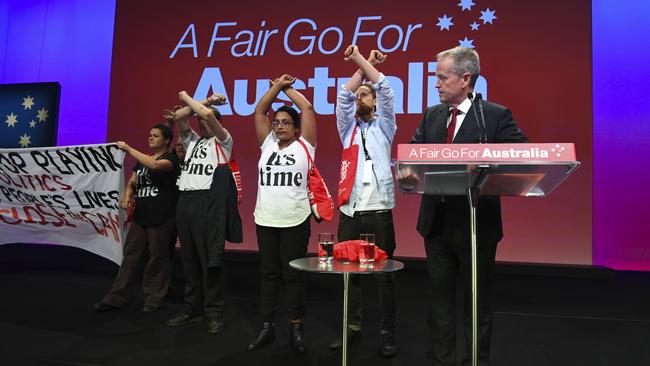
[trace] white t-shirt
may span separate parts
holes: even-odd
[[[299,225],[311,214],[311,210],[308,197],[308,159],[305,150],[298,141],[294,141],[288,146],[280,150],[275,132],[271,130],[261,146],[261,154],[258,166],[258,191],[256,205],[254,213],[256,225],[272,227],[291,227]],[[315,148],[301,136],[300,140],[304,143],[313,159],[315,152]]]
[[[357,202],[356,207],[348,212],[344,212],[346,215],[353,216],[355,211],[362,211],[383,210],[387,208],[385,204],[381,200],[377,184],[377,178],[372,167],[372,161],[368,159],[365,163],[359,164],[357,169],[364,169],[364,178],[364,182],[361,189],[360,198]],[[363,165],[369,165],[368,169]],[[343,211],[343,205],[340,209]],[[349,205],[345,206],[349,208]],[[368,177],[365,176],[367,173]]]
[[[214,171],[219,164],[225,164],[230,160],[233,144],[232,136],[229,133],[224,141],[219,141],[216,137],[202,138],[193,130],[183,142],[186,153],[185,159],[179,180],[179,190],[183,191],[202,190],[209,190],[212,183]],[[221,145],[223,152],[217,148],[217,143]]]

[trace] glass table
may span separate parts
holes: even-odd
[[[308,257],[293,260],[288,264],[293,268],[303,271],[321,273],[343,274],[344,283],[343,310],[343,334],[342,365],[347,366],[347,356],[348,346],[347,342],[348,304],[348,290],[350,274],[373,274],[381,272],[394,272],[403,269],[404,265],[402,262],[390,259],[377,261],[370,265],[335,259],[328,263],[320,263],[317,257]]]

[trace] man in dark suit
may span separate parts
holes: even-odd
[[[471,356],[471,253],[470,212],[467,197],[461,196],[423,195],[416,229],[424,238],[430,285],[428,324],[429,336],[428,355],[434,359],[434,365],[454,366],[456,354],[456,279],[460,276],[464,286],[465,298],[464,335],[466,352],[462,358],[463,364],[469,363]],[[518,128],[509,110],[499,105],[468,98],[468,94],[475,97],[474,87],[480,71],[479,56],[475,50],[463,47],[457,47],[437,54],[436,85],[442,104],[427,108],[411,143],[502,143],[527,142],[526,138]],[[499,196],[482,196],[478,201],[477,213],[478,285],[479,363],[486,366],[489,361],[491,326],[490,289],[497,244],[503,237]],[[478,103],[482,103],[485,131],[477,118],[482,120]]]

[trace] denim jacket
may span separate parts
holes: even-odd
[[[368,122],[360,120],[353,143],[359,145],[359,149],[356,174],[352,191],[349,202],[341,207],[341,211],[348,216],[353,216],[356,206],[361,194],[365,156],[362,143],[361,128],[364,132],[366,137],[366,148],[373,163],[373,167],[376,178],[381,201],[385,209],[392,209],[395,205],[394,182],[390,164],[392,143],[397,129],[394,107],[394,93],[385,77],[382,73],[378,81],[374,86],[376,90],[376,104],[377,108],[374,119]],[[355,104],[356,94],[342,85],[337,101],[336,109],[337,125],[343,148],[349,148],[352,134],[357,121],[355,117],[356,108]]]

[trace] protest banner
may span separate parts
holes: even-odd
[[[0,244],[21,243],[57,244],[81,248],[120,264],[122,259],[123,218],[118,203],[123,189],[124,175],[123,169],[124,153],[114,144],[89,145],[20,149],[0,149]]]

